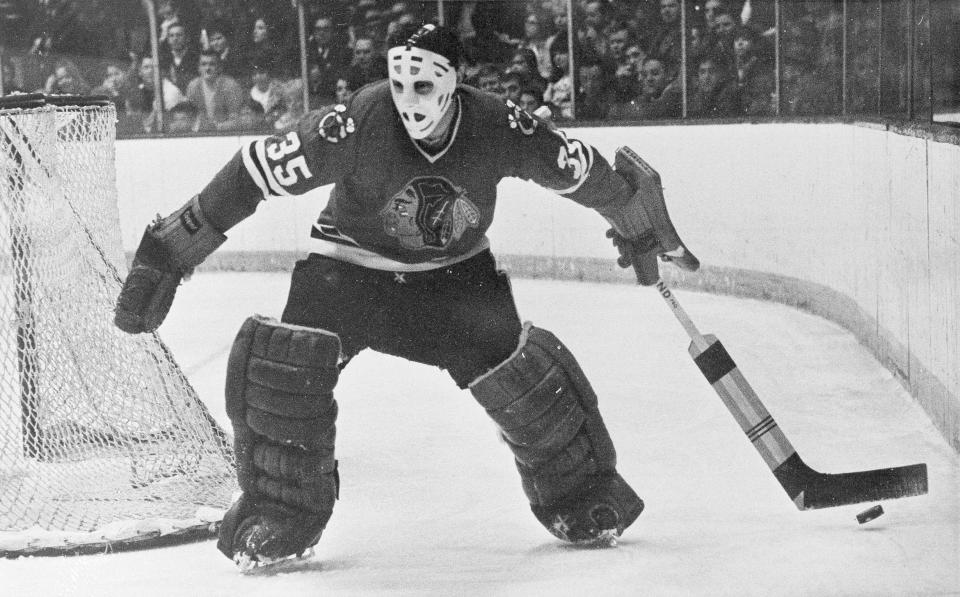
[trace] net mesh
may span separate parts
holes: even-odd
[[[97,530],[136,520],[134,535],[144,534],[143,520],[162,520],[178,529],[197,523],[198,511],[225,509],[236,486],[230,445],[157,334],[126,335],[112,325],[113,307],[126,266],[122,246],[113,166],[115,110],[111,105],[45,107],[0,110],[0,422],[0,551],[16,551],[28,530],[69,532],[69,538],[54,539],[71,545],[88,539],[102,542],[106,536]]]

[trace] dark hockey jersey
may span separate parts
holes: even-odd
[[[469,257],[489,246],[485,234],[493,219],[498,181],[506,177],[526,178],[590,208],[625,199],[631,192],[626,183],[593,148],[536,119],[514,105],[465,85],[457,88],[458,111],[449,143],[432,155],[409,137],[393,105],[387,79],[359,89],[346,104],[305,114],[295,131],[254,141],[240,151],[243,167],[235,175],[247,175],[264,198],[300,194],[323,185],[334,184],[330,199],[313,228],[311,251],[365,266],[391,270],[435,269]],[[237,186],[255,193],[248,180]]]

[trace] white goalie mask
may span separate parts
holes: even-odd
[[[449,59],[437,53],[410,45],[391,48],[388,53],[388,67],[393,101],[410,136],[414,139],[424,139],[430,135],[451,106],[455,94],[457,82],[457,72]]]

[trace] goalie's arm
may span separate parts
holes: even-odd
[[[260,199],[252,181],[242,172],[238,154],[220,171],[201,193],[165,218],[159,217],[146,228],[136,251],[131,268],[117,299],[114,321],[118,328],[129,333],[151,332],[160,326],[169,311],[177,288],[183,277],[188,275],[226,240],[224,232],[253,213]]]
[[[336,180],[354,150],[351,138],[342,143],[332,143],[330,136],[321,138],[320,134],[334,135],[344,121],[340,112],[310,113],[303,118],[295,131],[250,142],[232,157],[199,194],[165,218],[158,217],[145,231],[115,306],[115,324],[127,333],[151,332],[159,326],[169,312],[177,285],[226,240],[225,232],[254,213],[260,201],[269,196],[297,195]],[[329,121],[326,130],[319,124]]]
[[[591,145],[569,137],[562,131],[517,110],[513,116],[522,135],[515,134],[517,151],[511,160],[518,165],[518,176],[529,179],[574,201],[598,211],[613,227],[609,234],[622,255],[618,261],[622,267],[634,266],[640,284],[653,285],[659,278],[658,258],[671,261],[683,269],[696,270],[700,264],[680,240],[667,211],[659,174],[632,150],[623,146],[617,151],[614,169]]]

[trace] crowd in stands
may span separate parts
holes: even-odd
[[[125,35],[108,37],[109,48],[88,49],[92,35],[73,41],[46,32],[28,41],[15,70],[9,58],[3,61],[3,91],[17,90],[107,95],[117,104],[122,126],[131,131],[157,131],[155,75],[159,69],[165,132],[284,130],[305,110],[304,96],[312,108],[340,101],[364,84],[386,77],[386,52],[391,40],[414,24],[437,19],[437,3],[399,0],[330,0],[307,2],[306,78],[302,76],[296,7],[292,3],[263,0],[157,0],[159,65],[149,52],[149,35],[131,23]],[[699,117],[715,118],[764,116],[776,114],[773,0],[711,0],[687,1],[685,46],[681,34],[681,0],[575,0],[570,40],[566,0],[529,0],[525,2],[481,1],[444,3],[443,21],[457,30],[464,44],[463,81],[555,120],[641,120]],[[782,114],[834,114],[839,112],[840,1],[801,2],[782,20]],[[86,53],[100,57],[92,68],[74,58]],[[864,78],[876,77],[875,65],[862,64]],[[96,6],[120,6],[120,0],[93,0]]]

